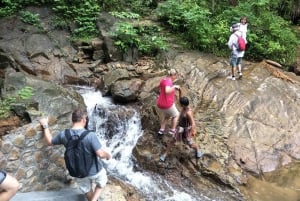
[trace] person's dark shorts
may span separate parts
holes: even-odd
[[[2,171],[0,171],[0,183],[1,185],[4,180],[5,180],[6,176],[6,172]]]

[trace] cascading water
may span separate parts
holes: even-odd
[[[135,109],[128,107],[113,104],[109,98],[102,97],[101,93],[95,91],[91,88],[79,88],[78,91],[84,99],[89,115],[89,121],[88,128],[95,131],[99,138],[104,150],[108,151],[112,157],[109,161],[103,161],[108,173],[134,186],[138,189],[145,200],[154,201],[158,200],[163,201],[200,201],[212,200],[204,196],[199,194],[190,189],[186,190],[190,193],[186,193],[181,190],[175,189],[171,184],[166,182],[160,175],[146,172],[147,171],[138,171],[134,170],[135,164],[132,151],[137,142],[139,137],[143,135],[139,113]]]

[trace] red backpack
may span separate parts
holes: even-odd
[[[243,37],[236,34],[234,34],[238,37],[237,44],[237,50],[240,51],[245,51],[246,49],[246,43],[244,38]]]

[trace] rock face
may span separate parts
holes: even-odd
[[[34,27],[23,24],[15,17],[1,20],[0,24],[7,29],[0,29],[0,60],[1,96],[13,93],[25,86],[32,86],[35,94],[32,100],[36,105],[35,109],[37,113],[28,111],[31,122],[10,132],[2,137],[0,153],[0,169],[4,169],[14,174],[23,185],[21,191],[44,190],[63,187],[66,176],[62,154],[63,149],[47,148],[37,119],[44,113],[50,115],[50,126],[54,133],[69,125],[71,111],[79,105],[84,105],[82,98],[77,93],[61,85],[66,84],[93,85],[107,95],[111,95],[118,102],[135,104],[141,114],[144,133],[134,150],[134,154],[140,167],[159,173],[180,186],[190,182],[195,189],[217,189],[219,185],[239,193],[239,185],[247,183],[248,175],[260,176],[264,173],[273,171],[300,158],[299,139],[300,126],[298,122],[300,118],[300,78],[291,73],[284,73],[264,62],[256,63],[244,61],[243,79],[234,81],[227,78],[231,70],[227,59],[215,57],[197,52],[170,50],[167,63],[181,74],[175,82],[181,86],[185,95],[190,98],[197,126],[197,137],[193,140],[199,144],[205,156],[197,162],[186,145],[179,145],[173,148],[165,163],[158,162],[159,157],[171,137],[167,135],[160,139],[155,135],[159,128],[161,115],[156,107],[157,87],[160,80],[167,70],[157,61],[148,58],[141,58],[135,63],[119,62],[115,62],[120,58],[116,50],[105,51],[112,43],[107,34],[107,27],[98,23],[104,38],[96,39],[87,44],[83,42],[72,44],[65,38],[59,37],[59,44],[53,45],[58,41],[53,41],[48,35],[38,34]],[[243,199],[238,196],[233,195],[232,199]],[[114,52],[114,56],[104,57],[110,53]],[[23,33],[24,26],[28,32]],[[63,35],[56,31],[56,35]],[[105,42],[110,41],[110,45]]]
[[[299,80],[296,76],[291,76],[292,83],[276,77],[270,76],[270,70],[279,71],[271,67],[266,68],[264,62],[258,63],[250,63],[244,62],[244,75],[242,80],[232,81],[226,77],[230,70],[226,60],[222,59],[203,57],[198,53],[183,53],[175,57],[173,65],[183,77],[176,82],[184,89],[186,94],[191,100],[198,129],[198,135],[196,142],[200,144],[203,151],[212,155],[215,162],[219,163],[218,168],[211,169],[213,165],[206,166],[202,171],[212,171],[224,183],[234,185],[246,182],[245,174],[249,172],[255,175],[260,175],[274,170],[289,163],[295,159],[299,159],[299,134],[300,127],[296,124],[299,118],[299,99],[300,95]],[[164,172],[168,171],[157,166],[159,154],[163,152],[164,147],[160,142],[167,143],[170,137],[166,136],[160,141],[155,140],[156,132],[159,128],[160,123],[156,117],[158,112],[155,105],[155,98],[157,94],[153,92],[144,98],[145,102],[141,110],[145,129],[149,128],[150,137],[146,134],[140,139],[141,143],[136,148],[136,153],[146,168]],[[165,167],[177,167],[174,162],[174,158],[181,161],[182,153],[174,148],[175,152]],[[155,83],[154,78],[146,81],[144,91],[154,91]],[[145,148],[153,150],[154,157],[149,159],[145,153]],[[204,157],[204,164],[208,158]]]

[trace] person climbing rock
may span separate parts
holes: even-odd
[[[181,142],[181,141],[189,145],[189,147],[194,149],[196,153],[196,158],[201,158],[203,154],[200,149],[198,145],[193,141],[193,136],[197,135],[196,134],[196,127],[191,107],[189,105],[189,99],[185,96],[181,96],[181,89],[179,89],[180,99],[180,104],[182,108],[180,112],[178,125],[177,130],[178,131],[174,134],[172,139],[167,146],[166,150],[165,151],[160,157],[160,161],[165,161],[166,157],[167,156],[170,149],[174,146],[176,142]]]
[[[160,129],[158,132],[159,135],[163,135],[165,131],[168,120],[171,119],[171,127],[169,131],[169,134],[174,135],[176,132],[176,124],[178,120],[179,114],[179,112],[175,104],[175,93],[180,89],[180,85],[173,85],[173,83],[177,76],[177,71],[174,69],[170,69],[167,76],[161,79],[159,86],[159,89],[160,93],[157,99],[157,106],[162,113],[163,113],[163,117],[161,121]]]

